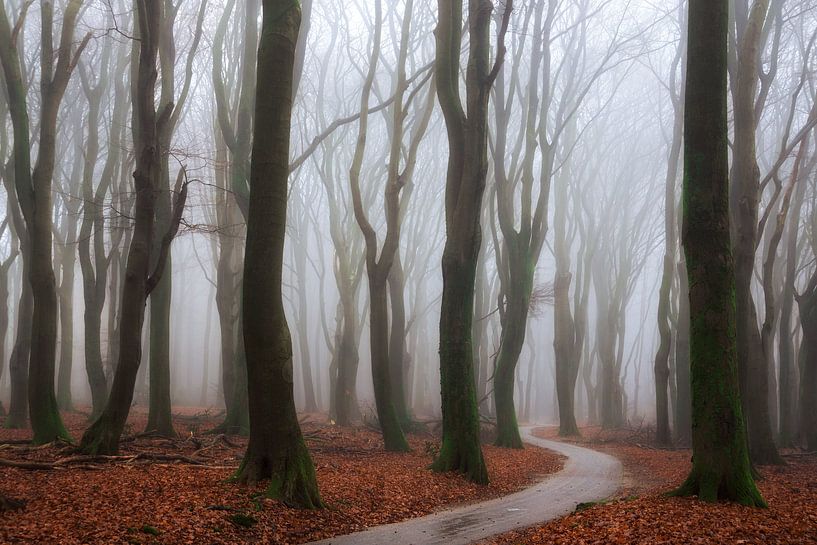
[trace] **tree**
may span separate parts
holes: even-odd
[[[231,87],[237,89],[236,104],[230,105],[223,74],[223,51],[230,15],[235,5],[235,0],[228,2],[217,29],[213,46],[213,79],[217,118],[222,139],[229,152],[229,171],[227,187],[232,193],[226,199],[234,199],[241,216],[246,223],[248,212],[249,170],[253,130],[253,99],[256,89],[256,81],[258,38],[258,0],[249,0],[243,3],[243,32],[240,75]],[[217,430],[233,433],[247,433],[249,426],[247,399],[247,373],[242,330],[243,320],[237,286],[224,285],[221,289],[220,317],[228,315],[227,309],[233,304],[238,307],[238,321],[234,327],[236,339],[232,358],[224,360],[224,388],[232,391],[225,393],[226,413],[225,420]],[[224,258],[233,257],[239,261],[241,256],[237,253],[228,252]],[[233,278],[219,277],[219,281],[233,282]],[[240,248],[228,246],[227,250],[240,252]],[[223,334],[230,335],[230,331],[221,330]],[[230,297],[237,297],[233,303]]]
[[[689,4],[687,70],[685,104],[683,242],[689,280],[690,318],[690,354],[693,418],[693,467],[687,479],[674,494],[681,495],[697,495],[704,501],[729,500],[751,506],[765,506],[752,476],[740,399],[735,336],[736,318],[734,299],[735,275],[730,246],[728,191],[727,58],[728,0],[691,0]]]
[[[665,183],[665,250],[663,260],[663,271],[659,293],[658,314],[659,345],[655,356],[654,365],[656,396],[656,442],[665,446],[671,442],[668,393],[670,377],[669,359],[673,342],[671,326],[671,312],[672,288],[676,271],[677,224],[676,213],[676,181],[678,173],[682,143],[683,125],[683,93],[678,90],[678,72],[680,67],[680,87],[683,87],[684,69],[682,63],[687,37],[682,29],[680,42],[671,68],[668,89],[673,109],[673,123]]]
[[[497,446],[522,449],[522,441],[518,429],[514,400],[514,378],[520,354],[524,345],[535,271],[547,232],[547,219],[554,146],[547,133],[548,102],[549,88],[545,92],[545,99],[540,109],[539,99],[540,69],[546,86],[550,83],[550,52],[544,52],[543,47],[550,47],[550,33],[556,12],[556,3],[550,3],[543,23],[544,3],[535,5],[530,57],[530,71],[523,103],[527,101],[526,114],[523,120],[525,137],[521,166],[515,169],[506,167],[506,146],[510,113],[516,93],[513,87],[522,83],[512,82],[507,98],[505,90],[505,64],[500,68],[495,89],[497,132],[494,157],[498,219],[503,238],[502,247],[496,248],[500,273],[500,300],[499,307],[502,332],[493,383],[497,422]],[[539,147],[542,165],[537,188],[534,183],[534,164]],[[515,215],[517,192],[521,192],[520,205],[521,219],[517,230]],[[514,57],[514,65],[518,64],[524,49],[524,40],[519,46]],[[515,65],[511,79],[518,77]],[[530,11],[525,19],[526,27],[530,19]],[[538,189],[538,197],[534,203],[534,191]],[[501,21],[497,32],[502,32]],[[517,188],[517,175],[521,178]]]
[[[368,124],[369,97],[375,76],[382,29],[381,4],[378,0],[376,7],[375,35],[368,73],[364,86],[357,144],[350,173],[350,182],[354,213],[365,242],[365,259],[369,285],[370,307],[370,344],[373,380],[377,413],[386,449],[396,451],[408,451],[409,447],[401,430],[408,418],[404,404],[402,414],[398,412],[396,398],[404,400],[403,380],[395,380],[397,375],[402,379],[402,366],[391,358],[396,358],[402,363],[403,349],[391,350],[389,337],[388,284],[399,248],[401,229],[401,210],[405,207],[406,193],[401,199],[401,192],[410,181],[416,161],[418,146],[428,124],[431,108],[425,107],[409,145],[405,169],[401,171],[400,166],[403,147],[404,123],[408,108],[404,98],[406,90],[406,60],[408,53],[413,5],[412,0],[408,0],[405,6],[398,57],[395,98],[392,108],[391,137],[384,197],[386,233],[379,259],[377,234],[364,207],[360,181]],[[398,290],[392,301],[403,298],[402,291]],[[392,331],[392,336],[404,335],[404,331]]]
[[[8,255],[4,258],[0,260],[0,358],[4,357],[5,351],[5,342],[9,324],[9,310],[8,306],[9,290],[9,271],[19,253],[13,232],[13,228],[7,218],[0,224],[0,241],[5,233],[8,229],[10,242]],[[0,401],[0,416],[5,416],[5,409]],[[0,360],[0,378],[2,378],[3,366],[2,360]],[[11,205],[7,200],[7,208]]]
[[[754,272],[757,238],[762,231],[758,229],[758,210],[760,198],[760,174],[756,153],[757,108],[756,101],[759,73],[761,43],[770,0],[755,0],[738,41],[736,74],[733,85],[735,135],[732,177],[733,183],[731,199],[736,280],[737,332],[737,344],[743,408],[748,425],[748,434],[752,459],[758,463],[781,463],[773,439],[768,404],[768,366],[763,354],[755,304],[751,294],[751,284]]]
[[[29,261],[27,280],[31,286],[33,298],[28,386],[29,410],[35,443],[46,443],[58,438],[70,439],[59,414],[54,387],[58,313],[56,283],[52,261],[53,222],[52,213],[52,184],[56,147],[57,118],[61,101],[71,75],[81,53],[90,38],[88,33],[74,52],[74,31],[82,0],[71,0],[66,7],[58,50],[55,58],[53,38],[53,3],[43,2],[41,8],[41,88],[39,152],[32,172],[30,168],[30,140],[26,97],[16,45],[17,28],[12,33],[4,7],[0,12],[0,58],[5,76],[10,110],[14,129],[14,177],[17,196],[25,222],[29,240],[29,246],[22,256]]]
[[[232,135],[232,122],[228,115],[222,122],[221,109],[228,111],[232,109],[227,103],[224,89],[236,87],[236,67],[226,75],[231,79],[225,83],[222,79],[224,42],[234,2],[228,2],[213,38],[213,83],[216,99],[214,103],[216,158],[215,178],[217,189],[215,201],[216,222],[218,226],[217,236],[216,291],[216,303],[219,319],[221,350],[221,395],[226,408],[226,419],[216,430],[230,433],[239,432],[248,433],[248,420],[246,402],[246,386],[244,382],[238,387],[236,379],[244,379],[243,347],[240,355],[238,350],[240,334],[238,327],[241,245],[244,221],[237,209],[237,201],[231,189],[229,156],[224,134],[224,122]],[[241,67],[247,67],[247,62],[242,60]]]
[[[259,42],[254,132],[250,170],[250,188],[242,297],[244,324],[243,332],[247,363],[250,439],[243,461],[235,477],[240,482],[252,483],[270,478],[267,494],[296,507],[313,508],[322,506],[313,465],[301,433],[294,405],[292,344],[284,310],[281,290],[288,186],[290,138],[295,57],[301,14],[299,3],[285,0],[264,0],[261,36]]]
[[[369,99],[374,81],[380,50],[382,30],[382,5],[380,0],[376,0],[373,42],[368,71],[361,95],[361,112],[356,146],[349,176],[355,218],[364,238],[366,249],[365,253],[369,287],[370,305],[370,344],[373,382],[377,414],[386,451],[408,452],[409,447],[401,428],[392,398],[388,348],[388,314],[387,279],[399,242],[399,198],[402,187],[396,176],[387,182],[385,194],[387,221],[387,234],[379,260],[377,234],[370,222],[363,204],[360,185],[361,172],[367,139]],[[399,142],[398,135],[393,133],[391,142]],[[402,109],[402,99],[399,105]]]
[[[74,138],[72,146],[76,153],[66,180],[62,181],[60,176],[55,176],[54,182],[57,184],[61,202],[59,206],[55,202],[55,215],[61,219],[55,223],[54,235],[55,239],[54,250],[55,276],[58,280],[57,289],[59,305],[59,363],[57,369],[57,383],[56,398],[59,409],[66,411],[74,411],[71,387],[71,378],[73,366],[74,338],[74,286],[75,282],[77,231],[82,200],[77,197],[82,176],[82,138]],[[71,114],[70,122],[64,124],[63,132],[82,135],[81,120],[81,109],[74,109]],[[63,162],[68,155],[66,147],[62,149],[58,162]]]
[[[155,268],[151,269],[154,224],[161,171],[161,150],[159,136],[163,125],[169,121],[173,108],[166,105],[157,113],[155,103],[155,88],[158,76],[156,67],[160,41],[162,6],[150,0],[137,0],[137,26],[139,33],[139,56],[136,74],[134,100],[134,120],[136,140],[136,168],[133,175],[136,194],[133,234],[130,243],[123,285],[119,332],[118,362],[109,397],[104,410],[82,437],[80,448],[88,454],[114,454],[118,452],[119,441],[129,413],[142,354],[142,336],[147,298],[162,276],[170,244],[177,231],[187,195],[187,184],[181,175],[177,180],[172,218],[168,230],[164,235]]]
[[[83,90],[88,101],[87,132],[84,154],[84,168],[82,180],[82,198],[84,202],[78,248],[83,287],[84,311],[84,339],[85,365],[92,398],[92,416],[98,416],[104,408],[107,396],[107,382],[103,365],[101,334],[102,314],[105,302],[109,268],[123,235],[121,228],[111,232],[111,250],[105,251],[105,219],[103,214],[105,197],[112,189],[113,180],[119,163],[127,111],[127,87],[121,78],[116,78],[108,144],[108,151],[98,183],[95,189],[93,179],[99,151],[99,121],[102,97],[110,79],[110,67],[111,47],[108,42],[102,51],[97,78],[93,81],[82,63],[79,68]],[[122,47],[113,68],[116,73],[123,73],[127,66],[127,47]]]
[[[24,4],[15,27],[11,28],[4,4],[0,2],[0,55],[7,92],[8,109],[12,124],[14,141],[13,150],[13,173],[7,172],[3,179],[9,201],[10,214],[19,240],[24,280],[20,291],[16,337],[10,358],[9,369],[12,387],[9,413],[5,423],[6,428],[23,428],[26,424],[28,413],[28,381],[32,326],[33,299],[31,283],[25,280],[29,277],[31,268],[30,239],[16,189],[18,183],[30,191],[31,177],[31,166],[29,121],[26,103],[26,92],[21,61],[17,46],[29,3]]]
[[[439,19],[436,34],[436,57],[435,70],[438,100],[442,110],[448,135],[449,153],[445,195],[446,241],[442,261],[443,290],[440,323],[440,362],[443,427],[443,437],[440,452],[432,466],[435,471],[460,471],[470,480],[479,483],[488,483],[488,475],[479,442],[480,428],[474,381],[472,335],[476,270],[481,244],[480,222],[487,170],[487,119],[489,94],[505,56],[504,39],[513,7],[512,0],[507,1],[501,24],[498,54],[492,68],[490,62],[490,26],[493,5],[487,0],[469,0],[468,23],[470,39],[466,81],[466,109],[461,101],[459,80],[462,39],[462,3],[458,0],[438,0]]]
[[[202,35],[204,17],[208,0],[201,0],[191,45],[188,52],[180,93],[176,96],[175,68],[177,62],[174,26],[181,2],[174,5],[172,0],[164,0],[162,22],[163,28],[160,32],[159,57],[161,68],[161,90],[158,107],[167,113],[169,120],[161,125],[158,135],[161,151],[161,174],[160,187],[168,190],[162,190],[157,197],[156,212],[156,229],[154,236],[151,267],[155,267],[162,254],[163,236],[173,221],[170,177],[170,151],[174,132],[183,113],[189,95],[193,73],[193,63]],[[150,298],[150,386],[149,411],[146,430],[168,437],[177,436],[172,424],[170,390],[170,310],[172,290],[172,273],[162,275]],[[164,266],[171,270],[171,256],[168,250]]]

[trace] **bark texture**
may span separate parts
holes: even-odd
[[[258,78],[255,108],[255,131],[253,144],[243,287],[244,340],[247,360],[250,439],[244,459],[235,477],[240,482],[254,482],[269,479],[268,495],[295,507],[314,508],[322,506],[313,465],[302,436],[295,410],[293,384],[292,344],[284,310],[281,291],[288,188],[290,130],[293,98],[293,75],[301,12],[299,4],[284,0],[264,0],[262,29],[258,57]]]
[[[501,39],[496,63],[492,69],[489,62],[490,26],[493,5],[488,0],[468,0],[469,51],[466,75],[466,104],[464,109],[460,96],[460,61],[462,42],[462,3],[458,0],[438,0],[439,19],[436,34],[436,55],[435,72],[438,98],[443,114],[448,135],[449,151],[445,198],[446,238],[442,261],[443,288],[440,323],[440,363],[443,430],[442,447],[431,468],[437,471],[460,471],[472,482],[488,483],[488,476],[479,441],[480,427],[474,380],[472,334],[476,272],[482,237],[480,222],[487,171],[487,121],[489,93],[504,58],[504,46]],[[512,2],[507,1],[503,21],[505,29],[512,10]]]
[[[735,338],[735,287],[734,264],[730,248],[728,193],[727,56],[728,0],[691,0],[689,7],[689,45],[687,67],[684,152],[684,222],[683,243],[688,271],[691,326],[690,332],[693,467],[687,481],[674,493],[680,495],[696,495],[704,501],[729,500],[752,506],[765,506],[754,482],[750,465],[740,399]]]

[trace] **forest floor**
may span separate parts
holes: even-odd
[[[766,466],[758,468],[761,476],[758,485],[770,508],[756,509],[727,503],[709,504],[690,498],[674,498],[665,496],[685,479],[691,466],[691,451],[658,449],[651,446],[651,429],[604,431],[595,426],[581,429],[582,437],[570,442],[611,454],[620,459],[625,469],[625,484],[616,497],[607,502],[579,507],[574,513],[538,527],[510,533],[485,541],[484,545],[554,544],[575,545],[604,544],[774,544],[785,545],[817,543],[817,455],[791,451],[784,451],[785,466]],[[557,439],[557,428],[538,428],[533,435],[549,439]]]
[[[532,446],[518,452],[486,446],[484,450],[492,481],[489,486],[472,485],[457,475],[432,473],[427,469],[440,441],[431,432],[410,435],[411,454],[384,453],[379,433],[366,428],[338,428],[305,417],[302,427],[315,464],[320,488],[327,510],[299,511],[263,497],[263,487],[240,487],[227,481],[238,466],[246,446],[246,438],[207,434],[219,421],[218,416],[195,409],[174,408],[178,440],[139,436],[147,421],[145,410],[133,409],[119,458],[106,460],[77,457],[71,445],[55,444],[34,448],[22,443],[31,436],[27,430],[3,430],[0,417],[0,493],[26,503],[23,510],[0,514],[0,543],[74,544],[303,543],[424,515],[454,505],[477,502],[517,491],[562,468],[561,456]],[[63,416],[73,437],[78,440],[87,425],[87,414],[70,413]],[[8,467],[17,463],[30,467]]]

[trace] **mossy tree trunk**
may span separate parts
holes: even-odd
[[[12,39],[11,28],[4,5],[0,5],[0,55],[7,91],[7,102],[12,124],[14,140],[13,155],[13,172],[4,171],[3,181],[8,201],[8,216],[18,239],[22,261],[22,279],[16,319],[17,323],[14,342],[9,361],[9,375],[11,387],[11,398],[5,427],[12,429],[24,428],[27,424],[28,414],[28,371],[31,340],[31,325],[33,305],[31,284],[27,281],[30,265],[30,242],[22,209],[15,187],[18,176],[30,181],[30,169],[31,165],[29,144],[28,115],[25,99],[26,90],[23,82],[19,55]]]
[[[30,143],[26,96],[15,40],[4,7],[0,12],[0,59],[4,73],[14,136],[14,176],[17,198],[25,221],[28,241],[24,257],[28,262],[26,281],[30,284],[33,302],[30,325],[31,331],[28,377],[28,403],[35,443],[46,443],[58,438],[70,439],[59,414],[54,387],[58,313],[56,283],[52,260],[53,225],[52,212],[52,179],[55,161],[57,116],[62,98],[75,65],[90,36],[86,36],[74,52],[74,31],[82,0],[71,0],[65,8],[59,46],[55,56],[53,36],[53,4],[44,2],[41,7],[41,90],[39,152],[33,171],[31,170]]]
[[[480,221],[488,165],[487,156],[487,122],[489,94],[505,56],[504,37],[513,7],[510,0],[506,4],[500,32],[499,49],[494,66],[489,65],[490,28],[493,6],[488,0],[468,0],[469,51],[466,75],[465,106],[460,97],[460,72],[463,22],[462,3],[458,0],[438,0],[438,25],[436,31],[436,53],[435,72],[438,100],[442,110],[448,135],[449,151],[445,198],[446,240],[442,260],[443,287],[440,322],[440,362],[443,434],[441,449],[431,468],[437,471],[456,471],[464,473],[469,480],[483,484],[488,482],[488,475],[480,445],[480,427],[474,380],[472,334],[476,272],[482,237]]]
[[[688,478],[674,494],[681,495],[696,495],[704,501],[728,500],[752,506],[765,505],[754,482],[750,465],[740,399],[735,335],[736,327],[734,264],[730,246],[728,181],[727,58],[728,0],[691,0],[689,7],[689,37],[685,107],[684,170],[684,219],[683,242],[688,272],[691,325],[690,332],[693,467]]]
[[[314,469],[300,430],[295,409],[293,386],[292,345],[283,305],[281,290],[288,187],[288,168],[295,54],[301,15],[299,3],[282,0],[264,0],[262,29],[258,54],[258,78],[255,108],[255,128],[251,165],[251,176],[243,286],[244,339],[247,361],[250,422],[250,441],[236,479],[244,483],[271,479],[267,494],[295,507],[312,508],[321,506]]]
[[[529,246],[518,237],[506,235],[505,239],[510,280],[504,291],[505,309],[501,317],[502,327],[500,346],[494,376],[494,393],[497,423],[497,436],[495,444],[502,447],[521,449],[523,444],[519,433],[514,398],[514,378],[526,335],[528,314],[533,286],[533,276],[535,265]]]
[[[497,422],[497,446],[523,448],[519,434],[514,399],[514,379],[526,335],[529,310],[533,293],[534,273],[547,232],[548,208],[554,156],[561,130],[555,129],[550,136],[548,126],[551,102],[551,72],[550,35],[557,9],[555,4],[536,3],[532,17],[524,18],[522,35],[531,34],[529,79],[526,84],[511,83],[511,90],[516,84],[524,88],[524,97],[506,90],[504,65],[499,68],[495,89],[496,142],[494,148],[494,171],[496,183],[497,213],[505,252],[497,252],[497,263],[501,288],[499,300],[501,332],[500,344],[494,376],[494,392]],[[515,100],[525,104],[526,114],[523,119],[524,149],[521,161],[512,161],[506,166],[509,123]],[[513,66],[521,65],[526,41],[519,40],[513,52]],[[496,13],[497,41],[502,42],[502,14]],[[537,158],[541,164],[537,184],[534,174]],[[517,199],[519,211],[518,228],[516,217]],[[533,21],[533,27],[529,32],[526,27]],[[510,78],[517,76],[515,67]]]

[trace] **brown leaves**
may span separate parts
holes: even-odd
[[[311,423],[302,424],[315,463],[322,495],[329,508],[321,511],[298,511],[263,496],[264,487],[243,487],[227,482],[241,461],[247,438],[204,435],[219,419],[208,416],[196,419],[184,415],[174,421],[182,439],[174,440],[133,434],[144,428],[144,411],[135,410],[128,432],[132,439],[122,443],[122,459],[92,461],[95,471],[85,471],[71,464],[58,464],[54,471],[34,471],[0,466],[0,481],[6,494],[29,501],[25,512],[0,514],[0,543],[114,544],[119,543],[301,543],[418,516],[458,503],[478,501],[518,490],[545,474],[560,470],[562,461],[554,454],[531,447],[520,452],[485,446],[486,459],[493,482],[487,488],[471,484],[456,475],[439,475],[428,470],[437,439],[431,436],[410,436],[411,454],[384,453],[379,434],[370,430],[341,428]],[[52,465],[73,455],[64,444],[35,449],[13,445],[0,449],[0,457],[21,462]],[[84,415],[65,415],[73,436],[78,437],[87,422]],[[0,445],[7,438],[23,439],[27,434],[0,430]],[[206,461],[205,465],[192,465],[176,461],[185,458]]]
[[[688,472],[690,464],[690,450],[661,450],[633,442],[626,432],[603,433],[595,429],[584,429],[582,443],[616,455],[625,465],[627,480],[618,500],[599,504],[533,529],[508,534],[487,542],[494,545],[539,544],[726,544],[792,544],[817,543],[817,456],[789,456],[785,467],[761,467],[762,478],[758,483],[770,509],[759,509],[724,503],[708,504],[695,499],[666,497],[664,493],[679,485]],[[588,437],[599,441],[595,447]]]

